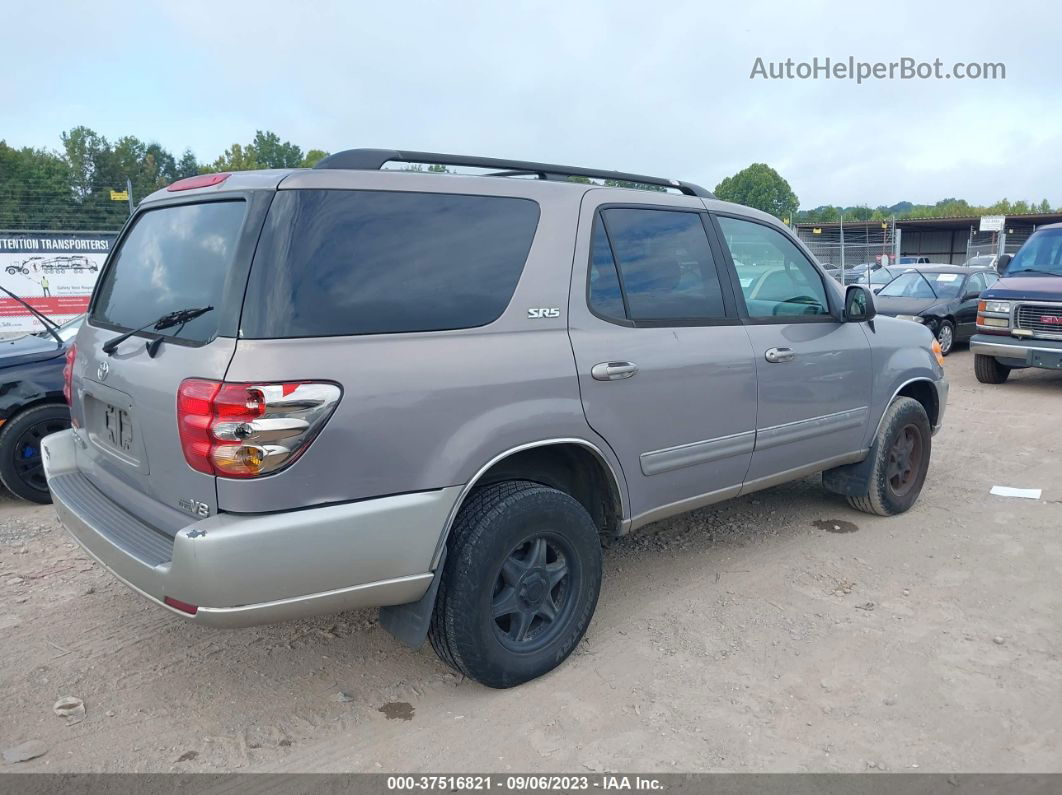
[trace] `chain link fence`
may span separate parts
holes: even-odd
[[[877,266],[895,263],[900,253],[900,233],[893,221],[885,222],[872,222],[849,226],[800,227],[796,230],[798,236],[833,277],[845,284],[854,283],[858,278]]]

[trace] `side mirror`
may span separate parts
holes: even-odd
[[[1013,256],[1009,254],[1003,254],[998,257],[996,264],[996,272],[1003,275],[1013,258]]]
[[[844,322],[865,322],[873,319],[877,315],[871,290],[862,285],[849,285],[847,289],[845,295]]]

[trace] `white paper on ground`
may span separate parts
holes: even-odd
[[[1033,499],[1040,499],[1042,493],[1042,489],[1025,489],[996,485],[991,488],[990,493],[997,496],[1014,497]]]

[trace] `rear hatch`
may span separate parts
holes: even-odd
[[[251,257],[273,190],[241,191],[208,190],[166,199],[143,207],[124,232],[97,285],[87,319],[77,338],[72,414],[82,442],[77,447],[78,468],[101,491],[147,523],[170,535],[193,520],[216,512],[215,477],[189,467],[183,454],[176,418],[177,393],[184,378],[223,379],[235,347],[242,298]],[[159,331],[149,328],[159,317],[178,310],[213,308],[183,324]],[[105,344],[124,333],[149,326],[106,353]]]

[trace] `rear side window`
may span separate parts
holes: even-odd
[[[536,202],[518,198],[379,191],[280,190],[272,205],[254,261],[242,319],[242,336],[253,338],[336,336],[459,329],[485,325],[497,320],[511,300],[533,240],[540,213]]]
[[[658,324],[677,321],[699,321],[723,318],[726,314],[717,270],[700,214],[680,211],[626,208],[610,208],[602,211],[596,219],[592,235],[589,298],[591,310],[603,317]]]
[[[167,336],[195,342],[207,342],[217,334],[220,311],[219,304],[235,254],[246,211],[245,201],[224,201],[172,206],[144,212],[135,222],[100,281],[90,319],[93,323],[125,330],[142,327],[173,311],[214,305],[217,309],[192,320],[184,326],[164,331]]]

